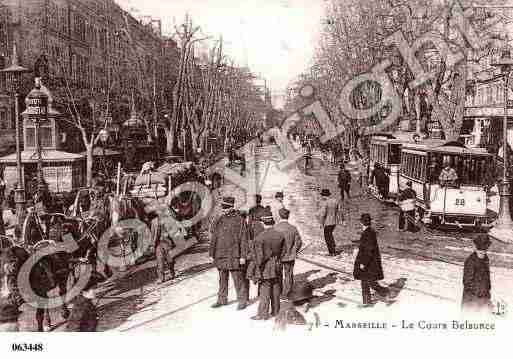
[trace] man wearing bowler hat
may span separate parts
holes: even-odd
[[[384,279],[380,253],[375,230],[371,226],[371,216],[367,213],[363,213],[360,219],[363,229],[360,240],[358,253],[355,261],[353,274],[355,279],[361,281],[363,307],[371,306],[371,295],[370,288],[374,289],[381,296],[387,297],[389,293],[388,289],[379,285],[378,281]]]
[[[296,257],[302,246],[302,241],[298,229],[293,225],[288,222],[290,214],[289,210],[283,208],[278,211],[281,219],[274,227],[275,230],[282,233],[285,239],[285,254],[282,259],[283,269],[283,277],[282,296],[286,297],[289,295],[293,285],[294,267]]]
[[[490,268],[489,259],[487,255],[487,251],[491,243],[487,234],[479,234],[474,240],[475,251],[464,261],[463,281],[462,309],[465,311],[486,311],[491,309],[491,291]]]
[[[248,251],[248,236],[249,234],[246,221],[238,210],[234,210],[235,200],[233,197],[224,197],[221,206],[223,214],[216,219],[212,227],[212,234],[209,253],[214,262],[219,272],[219,285],[218,300],[212,307],[217,308],[228,304],[228,277],[231,276],[234,283],[238,302],[237,310],[242,310],[246,308],[249,294],[249,281],[246,280],[245,276]]]
[[[280,302],[282,279],[282,265],[281,261],[285,254],[285,239],[283,234],[274,229],[274,220],[270,210],[267,208],[262,220],[265,229],[256,237],[254,245],[256,258],[256,264],[259,271],[260,278],[258,314],[250,319],[257,320],[266,320],[277,315],[280,309]],[[271,307],[271,315],[269,315],[269,304]]]
[[[333,232],[337,224],[341,221],[343,221],[343,216],[342,207],[341,203],[331,196],[331,192],[327,189],[323,189],[321,192],[321,202],[318,217],[319,220],[324,233],[324,237],[327,247],[329,256],[336,256],[336,245],[333,236]]]

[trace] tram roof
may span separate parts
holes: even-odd
[[[458,154],[461,155],[468,154],[466,155],[487,156],[494,156],[489,153],[483,148],[469,148],[463,145],[459,146],[454,142],[448,142],[441,140],[436,140],[430,139],[428,140],[424,140],[419,143],[403,143],[403,149],[408,150],[408,149],[413,150],[434,153]]]

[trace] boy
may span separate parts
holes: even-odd
[[[475,251],[464,261],[463,283],[462,308],[465,311],[486,311],[491,308],[491,293],[490,266],[488,257],[486,252],[491,244],[490,240],[487,234],[479,234],[474,240]]]

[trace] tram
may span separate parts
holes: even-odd
[[[369,175],[378,163],[385,171],[389,178],[388,196],[392,198],[396,198],[399,192],[399,177],[401,161],[401,149],[403,141],[395,138],[392,135],[376,135],[371,139],[370,148],[370,171]],[[371,183],[375,193],[377,194],[376,183]]]
[[[412,181],[412,186],[417,195],[416,205],[418,215],[425,224],[432,225],[455,225],[459,227],[470,226],[489,226],[496,215],[488,209],[488,190],[493,184],[493,168],[494,160],[493,155],[482,149],[471,149],[466,147],[458,142],[452,142],[441,144],[439,140],[427,140],[420,143],[403,143],[401,149],[401,160],[399,182],[400,190],[404,189],[408,181]],[[458,179],[450,185],[440,183],[440,174],[445,164],[449,164],[456,172]]]

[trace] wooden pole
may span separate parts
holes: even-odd
[[[120,189],[121,171],[121,164],[122,163],[118,162],[117,176],[116,189],[116,194],[119,198],[120,193]]]

